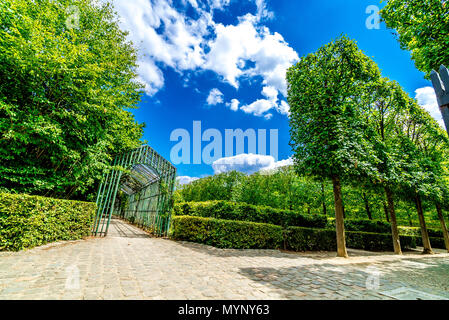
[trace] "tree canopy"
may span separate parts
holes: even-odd
[[[144,126],[137,123],[128,109],[135,108],[141,97],[142,85],[136,81],[136,52],[131,43],[126,40],[126,33],[119,29],[116,16],[111,5],[92,0],[73,1],[69,0],[42,0],[36,1],[13,0],[0,2],[0,77],[2,81],[0,88],[0,188],[13,192],[20,192],[58,197],[65,197],[85,199],[92,197],[96,183],[108,167],[113,155],[139,146]]]
[[[388,28],[395,29],[402,48],[410,51],[418,69],[424,72],[429,76],[432,69],[438,70],[441,64],[449,65],[449,5],[448,1],[442,0],[388,0],[386,6],[382,9],[380,13]]]

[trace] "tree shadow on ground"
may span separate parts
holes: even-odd
[[[151,238],[151,236],[135,226],[129,224],[122,220],[118,218],[112,217],[108,232],[108,236],[112,237],[133,238]]]
[[[262,257],[283,258],[292,259],[309,258],[318,260],[331,259],[336,257],[336,252],[329,251],[297,252],[285,250],[265,249],[225,249],[197,243],[185,241],[176,241],[177,244],[194,251],[214,256],[223,257]],[[349,257],[369,257],[376,256],[395,255],[391,252],[372,252],[348,248]]]
[[[349,300],[361,300],[392,299],[388,296],[381,294],[399,288],[416,288],[420,291],[439,296],[449,298],[449,278],[446,276],[449,268],[449,264],[442,263],[441,259],[437,261],[421,261],[417,262],[412,259],[407,259],[378,263],[363,263],[340,265],[329,263],[322,263],[318,261],[314,264],[295,266],[284,268],[258,267],[240,268],[239,273],[244,276],[268,289],[273,289],[285,299],[328,300],[340,299]],[[372,281],[378,276],[378,286]]]

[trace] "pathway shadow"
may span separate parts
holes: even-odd
[[[197,252],[214,256],[223,257],[262,257],[285,258],[289,259],[308,258],[319,260],[331,259],[336,257],[336,252],[328,251],[301,252],[297,252],[285,250],[263,249],[222,249],[207,245],[185,241],[176,241],[176,243],[184,247]],[[390,252],[371,252],[348,248],[348,253],[351,258],[364,257],[370,257],[391,255],[395,255]]]
[[[417,262],[412,259],[407,259],[378,263],[365,263],[338,265],[331,263],[317,263],[283,268],[257,267],[240,268],[238,273],[262,285],[267,288],[274,289],[286,299],[345,299],[349,300],[374,299],[389,299],[380,292],[403,287],[410,288],[416,288],[420,291],[449,297],[449,277],[446,276],[449,271],[449,264],[433,261]],[[379,275],[379,288],[367,288],[367,281],[370,276],[372,280],[373,275]]]
[[[151,236],[140,229],[127,223],[120,219],[112,216],[111,220],[110,227],[109,225],[108,237],[134,238],[151,238]]]

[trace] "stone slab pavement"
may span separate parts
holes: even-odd
[[[333,252],[295,253],[272,250],[244,250],[220,249],[198,244],[174,241],[152,237],[134,226],[115,218],[111,223],[109,234],[106,238],[92,238],[76,241],[59,242],[20,252],[0,252],[0,299],[162,299],[243,299],[263,299],[327,300],[424,299],[449,299],[449,255],[442,250],[433,256],[421,255],[417,250],[399,257],[389,253],[373,253],[349,249],[350,259],[337,258]]]

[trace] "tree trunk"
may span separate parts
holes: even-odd
[[[388,210],[387,206],[384,200],[383,205],[384,211],[387,222],[390,222]]]
[[[402,255],[402,252],[400,242],[399,234],[397,224],[395,211],[394,204],[393,194],[389,187],[385,187],[385,191],[387,199],[389,215],[390,215],[391,223],[392,234],[394,249],[395,254]]]
[[[362,195],[365,205],[366,212],[368,216],[369,220],[372,220],[372,215],[371,213],[368,199],[365,193],[363,191]]]
[[[325,199],[326,201],[325,196],[325,188],[324,183],[321,184],[322,198],[323,214],[326,215],[327,215],[327,209]]]
[[[343,208],[340,178],[337,175],[332,178],[333,185],[333,189],[335,206],[335,216],[337,243],[337,256],[347,258],[348,256],[346,248],[345,238]]]
[[[444,218],[440,204],[437,201],[436,206],[436,207],[438,215],[441,225],[443,233],[445,244],[447,250],[449,253],[449,235],[448,231]]]
[[[418,193],[416,193],[415,196],[415,203],[418,214],[421,231],[424,250],[423,249],[423,254],[433,254],[428,233],[426,226],[422,205],[421,199]]]

